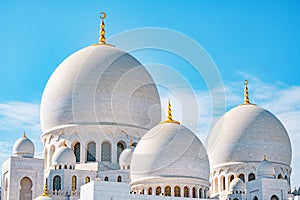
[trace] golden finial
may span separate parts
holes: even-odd
[[[265,154],[264,156],[264,160],[266,161],[267,160],[267,156]]]
[[[64,140],[64,141],[60,143],[59,147],[67,147],[66,140]]]
[[[160,123],[172,123],[179,124],[181,123],[177,121],[172,119],[172,112],[170,100],[168,102],[168,113],[167,120],[166,120]]]
[[[27,138],[26,133],[27,132],[24,132],[23,137],[23,138]]]
[[[99,34],[100,32],[99,44],[106,44],[105,32],[105,28],[104,30],[105,26],[104,20],[106,17],[106,13],[104,12],[100,12],[100,17],[102,20],[100,26],[100,30]]]
[[[130,147],[134,146],[133,145],[133,143],[131,139],[130,141]]]
[[[249,97],[248,84],[248,80],[245,80],[244,83],[245,87],[244,92],[244,103],[240,105],[256,105],[251,103],[250,102]]]
[[[47,185],[47,181],[46,180],[44,186],[43,190],[43,194],[39,195],[42,196],[50,196],[48,193]]]
[[[100,17],[101,21],[99,35],[100,35],[99,40],[100,41],[96,44],[92,44],[92,46],[103,45],[114,46],[106,43],[105,32],[105,25],[104,20],[105,20],[107,15],[106,14],[105,12],[100,12]]]
[[[244,85],[245,83],[245,88],[244,92],[245,90],[244,97],[245,95],[244,101],[245,106],[246,104],[250,104],[249,98],[248,87],[248,80],[245,80]]]

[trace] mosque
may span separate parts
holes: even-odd
[[[2,164],[2,200],[56,199],[61,200],[89,200],[93,199],[116,200],[153,200],[183,199],[258,200],[300,199],[297,192],[291,192],[290,182],[292,149],[288,133],[280,121],[272,113],[257,105],[250,103],[248,95],[248,81],[245,82],[245,96],[244,103],[233,108],[218,120],[209,134],[206,147],[194,133],[172,117],[171,103],[169,102],[167,120],[161,120],[161,102],[155,83],[146,69],[136,58],[112,45],[106,43],[104,21],[106,14],[102,12],[102,18],[99,43],[89,46],[74,53],[61,63],[51,76],[44,90],[41,102],[40,117],[42,131],[41,140],[44,150],[44,158],[35,158],[34,144],[26,134],[15,142],[12,155]]]

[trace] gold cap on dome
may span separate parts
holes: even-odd
[[[46,180],[44,186],[43,190],[43,194],[39,195],[42,196],[50,196],[48,193],[47,184]]]
[[[244,92],[244,103],[240,105],[256,105],[251,103],[250,102],[249,97],[248,82],[249,84],[248,80],[245,80],[244,83],[245,87]]]
[[[170,100],[168,102],[168,113],[167,120],[166,120],[162,122],[161,123],[161,124],[166,123],[171,123],[180,124],[180,122],[172,119],[172,112]]]
[[[24,132],[23,137],[26,138],[27,138],[26,133],[27,132]]]
[[[67,147],[66,140],[64,140],[64,141],[60,143],[59,147]]]
[[[105,32],[105,25],[104,21],[106,17],[107,16],[105,12],[100,12],[100,17],[101,21],[99,35],[100,35],[99,40],[97,44],[92,44],[91,46],[103,45],[112,46],[114,45],[108,44],[106,43]]]
[[[267,160],[267,156],[265,154],[264,156],[264,160]]]
[[[133,143],[131,139],[130,141],[130,147],[134,146],[133,145]]]

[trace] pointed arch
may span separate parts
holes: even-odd
[[[72,191],[75,192],[77,188],[77,178],[74,174],[74,176],[72,176]]]
[[[96,143],[93,141],[92,141],[88,143],[87,146],[87,162],[92,162],[96,161]]]
[[[106,141],[102,143],[101,146],[101,161],[103,162],[107,161],[105,162],[111,162],[111,144],[107,141]]]
[[[80,161],[80,151],[81,147],[80,146],[80,142],[76,142],[74,145],[73,150],[76,160],[76,163],[79,163]]]
[[[123,141],[119,141],[117,144],[117,162],[119,162],[119,158],[123,150],[125,150],[126,146],[126,143]]]
[[[53,191],[60,191],[61,189],[61,177],[58,175],[56,175],[53,179]]]
[[[184,188],[184,197],[189,197],[189,189],[186,185]]]
[[[170,186],[166,186],[164,189],[164,196],[171,196],[171,187]]]
[[[23,177],[20,182],[20,200],[32,200],[32,185],[33,187],[32,180],[28,177]]]

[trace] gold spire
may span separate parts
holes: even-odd
[[[99,44],[106,44],[105,32],[105,28],[104,30],[105,26],[104,19],[106,18],[106,14],[105,12],[101,12],[100,14],[100,18],[102,19],[100,26],[100,30],[99,34],[100,32]]]
[[[166,120],[160,123],[172,123],[179,124],[181,123],[177,121],[172,119],[172,112],[170,100],[168,102],[168,113],[167,120]]]
[[[105,32],[105,25],[104,21],[106,17],[107,16],[105,12],[100,12],[100,17],[101,21],[99,35],[100,35],[99,40],[100,41],[96,44],[92,44],[92,46],[103,45],[114,46],[110,44],[108,44],[106,43]]]
[[[130,147],[134,146],[133,145],[133,143],[131,139],[130,141]]]
[[[266,161],[267,160],[267,156],[265,154],[264,156],[264,160]]]
[[[48,193],[47,185],[47,181],[46,180],[44,186],[43,190],[43,194],[39,195],[42,196],[50,196]]]
[[[64,140],[64,141],[60,143],[59,147],[67,147],[66,140]]]
[[[24,130],[23,138],[27,138],[26,133]]]
[[[245,90],[244,97],[245,95],[244,101],[245,106],[246,104],[250,104],[249,98],[248,87],[248,80],[245,80],[244,85],[245,83],[245,88],[244,92]]]
[[[248,80],[245,80],[244,83],[245,87],[244,92],[244,103],[240,105],[256,105],[251,103],[250,104],[249,95],[248,84]]]

